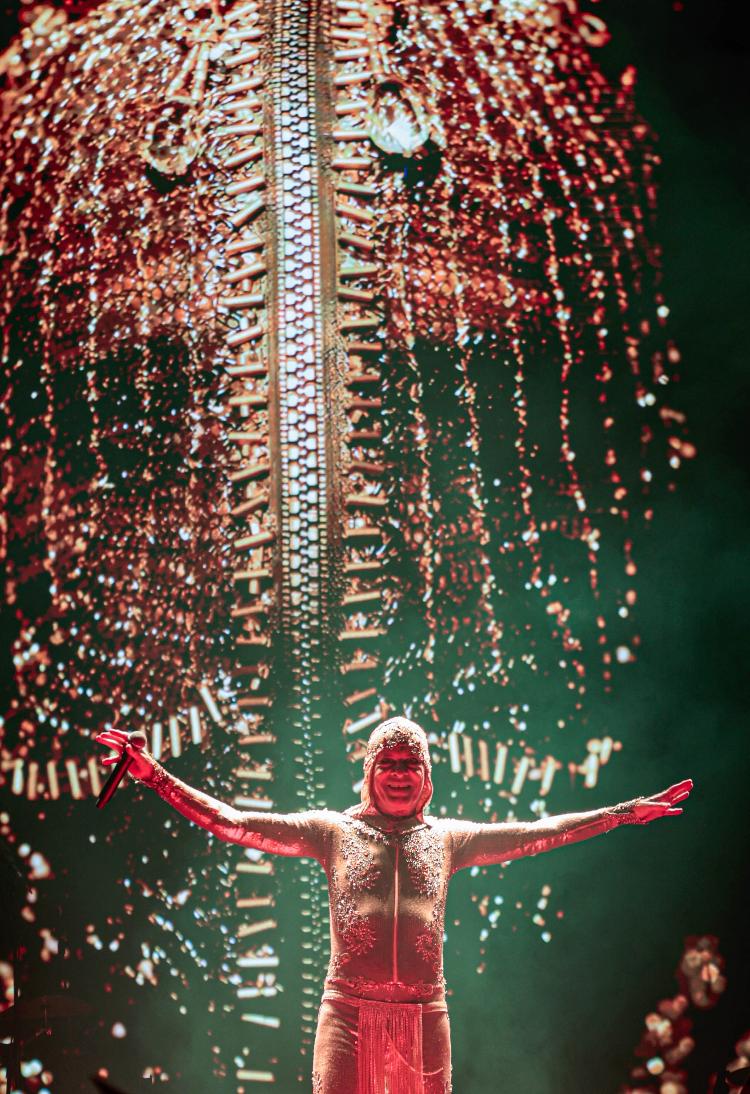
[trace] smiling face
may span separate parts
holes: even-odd
[[[425,769],[422,760],[411,750],[403,746],[396,745],[381,749],[374,763],[371,778],[373,801],[378,811],[386,815],[397,817],[407,817],[415,814],[424,792],[425,784]]]

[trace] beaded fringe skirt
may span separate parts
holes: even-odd
[[[315,1046],[313,1081],[313,1094],[450,1094],[450,1042],[447,1008],[444,1002],[422,1004],[385,1002],[360,998],[334,990],[325,990],[321,1004]]]

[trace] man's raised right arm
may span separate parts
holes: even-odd
[[[332,823],[321,811],[280,814],[240,810],[188,785],[165,769],[147,752],[122,731],[111,729],[96,736],[96,741],[117,753],[103,761],[106,766],[116,763],[124,750],[131,758],[130,774],[151,788],[186,818],[209,831],[219,839],[279,855],[315,858],[322,862],[325,855],[328,834]]]

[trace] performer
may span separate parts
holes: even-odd
[[[331,958],[319,1013],[313,1064],[313,1094],[449,1094],[451,1087],[450,1038],[442,964],[443,923],[448,881],[457,870],[476,865],[498,864],[585,839],[624,824],[645,824],[660,817],[679,815],[693,783],[684,779],[661,794],[587,812],[559,815],[532,822],[479,823],[424,815],[433,793],[428,742],[422,727],[400,716],[381,723],[372,733],[365,754],[361,804],[342,812],[322,810],[283,815],[237,810],[173,777],[126,733],[111,728],[95,738],[116,753],[103,762],[114,765],[125,750],[132,759],[130,772],[192,821],[223,839],[275,854],[315,858],[327,872],[330,900]]]

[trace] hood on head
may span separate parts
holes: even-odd
[[[402,716],[386,719],[374,729],[368,741],[364,760],[361,796],[362,805],[354,808],[359,813],[364,805],[366,811],[375,808],[372,793],[372,773],[377,756],[384,749],[398,746],[406,748],[421,760],[425,774],[425,785],[422,797],[416,808],[417,813],[423,812],[432,797],[433,789],[431,777],[431,762],[427,737],[425,731],[416,723]]]

